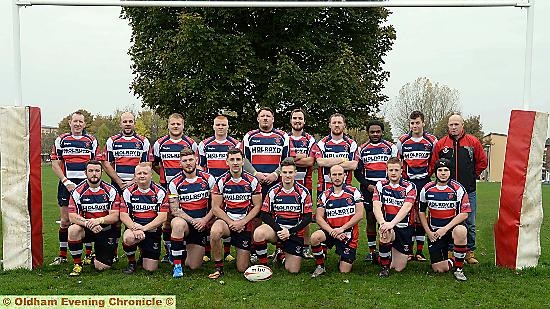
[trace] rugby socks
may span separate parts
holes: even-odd
[[[174,265],[180,264],[184,264],[187,253],[186,250],[184,243],[184,239],[182,238],[178,238],[172,237],[171,240],[171,253],[174,260]]]
[[[84,244],[85,248],[85,252],[86,256],[90,256],[92,252],[92,244],[91,242],[87,242],[85,243]]]
[[[78,241],[68,241],[68,245],[70,253],[73,259],[73,263],[81,265],[82,263],[82,257],[83,245],[81,240],[76,240]]]
[[[165,228],[164,226],[162,229],[162,238],[164,242],[164,245],[166,252],[167,255],[170,254],[171,246],[171,227]]]
[[[372,255],[376,250],[376,239],[377,235],[376,232],[373,232],[367,231],[367,237],[369,250]]]
[[[263,265],[267,265],[268,264],[267,251],[267,242],[265,241],[261,242],[254,242],[254,246],[256,250],[256,253],[258,257],[259,264]]]
[[[316,265],[319,266],[319,265],[324,267],[325,260],[323,251],[323,247],[325,247],[320,244],[315,246],[312,245],[311,247],[312,253],[314,257]]]
[[[456,245],[455,243],[454,248],[454,253],[455,267],[458,269],[462,269],[463,267],[465,257],[468,250],[467,247],[467,245]]]
[[[60,247],[59,256],[65,258],[67,257],[68,236],[68,228],[59,227],[59,241]]]
[[[447,263],[448,263],[449,270],[452,270],[454,267],[454,263],[453,259],[447,259]]]
[[[211,256],[211,249],[210,240],[210,236],[207,236],[206,244],[205,247],[205,251],[204,255],[208,257],[209,259]]]
[[[425,239],[425,232],[422,226],[420,225],[416,225],[415,228],[415,237],[417,249],[417,252],[422,252],[423,250]]]
[[[328,255],[328,248],[325,243],[321,243],[320,246],[321,244],[323,255],[324,253],[324,258],[326,259]]]
[[[223,239],[223,240],[224,258],[230,255],[231,245],[231,237],[228,237]]]
[[[115,259],[118,255],[118,249],[119,239],[121,235],[121,226],[119,225],[115,225],[115,236],[114,242],[115,244],[114,253]]]
[[[380,262],[381,266],[387,266],[389,267],[391,263],[391,256],[392,242],[384,243],[383,242],[379,242],[379,252]]]
[[[216,270],[217,269],[223,270],[224,263],[223,260],[219,260],[221,261],[216,261],[214,262]]]
[[[136,264],[136,260],[135,257],[137,248],[137,244],[131,245],[127,245],[124,241],[123,244],[123,249],[128,259],[128,263],[131,264]]]

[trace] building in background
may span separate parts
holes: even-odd
[[[488,166],[486,170],[482,172],[481,179],[485,181],[496,182],[501,182],[502,180],[505,156],[507,139],[507,135],[503,134],[495,133],[489,133],[483,137],[482,143],[488,159]]]
[[[46,134],[53,133],[57,133],[58,127],[45,125],[42,125],[41,128],[41,132],[42,136]]]

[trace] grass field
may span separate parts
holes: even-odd
[[[479,183],[478,188],[478,247],[477,254],[481,263],[474,266],[464,266],[468,281],[462,283],[455,281],[451,274],[436,275],[430,271],[428,262],[411,262],[402,274],[393,274],[387,279],[377,278],[379,268],[361,261],[367,248],[363,231],[353,273],[345,275],[337,273],[336,256],[330,252],[327,266],[329,274],[312,280],[309,274],[314,268],[314,261],[305,261],[300,275],[287,274],[281,266],[273,266],[274,276],[269,282],[249,283],[241,275],[236,273],[232,263],[226,265],[226,274],[223,278],[224,284],[205,277],[213,268],[212,262],[207,264],[199,271],[187,271],[184,278],[176,280],[171,277],[171,267],[163,264],[159,271],[151,275],[140,269],[134,276],[123,275],[122,271],[127,265],[124,257],[113,269],[103,273],[97,273],[87,266],[82,276],[76,278],[68,277],[72,264],[54,267],[49,266],[33,271],[16,271],[0,272],[0,294],[29,295],[83,294],[87,295],[116,294],[157,294],[176,295],[178,307],[191,306],[195,308],[224,307],[320,307],[337,308],[362,307],[374,308],[413,307],[449,308],[494,307],[550,307],[549,281],[550,277],[550,241],[549,222],[550,186],[543,186],[543,195],[546,211],[541,233],[542,254],[538,268],[518,272],[496,268],[494,264],[494,249],[492,228],[497,216],[500,185],[496,183]],[[58,209],[56,205],[56,179],[48,166],[43,169],[44,223],[44,249],[46,266],[58,253],[57,229]]]

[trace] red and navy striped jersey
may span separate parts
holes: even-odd
[[[284,188],[282,183],[278,183],[269,190],[263,202],[261,210],[272,215],[276,223],[285,228],[289,229],[298,225],[303,218],[304,214],[312,213],[312,201],[310,192],[306,187],[296,182],[293,187],[288,191]],[[304,229],[298,231],[297,236],[303,237],[304,233]]]
[[[198,146],[199,160],[199,165],[206,171],[215,177],[219,177],[229,169],[226,162],[227,152],[229,148],[240,148],[240,142],[232,137],[228,136],[225,140],[221,141],[216,140],[215,135],[200,142]]]
[[[180,151],[184,148],[189,148],[197,153],[198,147],[195,141],[189,137],[184,135],[178,140],[172,140],[169,135],[167,135],[158,139],[153,146],[154,165],[160,165],[160,184],[168,184],[174,176],[181,171],[180,158]]]
[[[232,178],[231,173],[228,171],[218,178],[214,187],[212,193],[223,196],[223,203],[222,208],[227,214],[231,220],[240,220],[244,218],[252,207],[252,196],[256,194],[261,194],[261,186],[256,178],[252,175],[244,171],[242,173],[241,177],[237,179]]]
[[[138,185],[134,183],[123,191],[120,207],[120,212],[128,213],[130,217],[133,221],[143,225],[147,224],[154,220],[158,215],[160,213],[165,212],[169,212],[169,207],[168,196],[165,189],[152,181],[151,184],[146,190],[141,189]]]
[[[258,129],[246,133],[243,139],[242,146],[242,150],[245,156],[256,170],[256,171],[264,173],[272,173],[278,168],[282,160],[289,156],[289,136],[284,132],[280,130],[274,129],[269,132],[264,132]]]
[[[363,173],[367,181],[373,184],[378,181],[386,179],[386,164],[389,158],[398,156],[397,147],[392,143],[383,139],[381,142],[375,144],[368,142],[360,146],[359,155],[360,163],[358,167]]]
[[[398,152],[403,159],[404,164],[403,175],[406,179],[424,179],[429,177],[429,166],[433,148],[437,141],[437,139],[434,135],[424,132],[422,136],[417,138],[413,137],[411,133],[402,135],[397,143]]]
[[[427,208],[429,211],[429,217],[428,222],[431,230],[434,231],[447,225],[455,217],[461,213],[467,213],[471,212],[468,196],[463,186],[455,180],[450,180],[446,186],[441,187],[432,181],[422,188],[420,195],[420,211],[425,213]]]
[[[124,181],[128,181],[134,179],[135,167],[142,162],[151,162],[153,159],[149,140],[145,137],[135,133],[131,136],[125,136],[122,132],[107,139],[105,147],[105,157],[107,161],[114,164],[114,169],[118,176]]]
[[[109,210],[114,210],[119,211],[120,203],[120,196],[115,188],[111,185],[103,181],[100,181],[99,187],[95,188],[90,187],[87,181],[81,181],[71,193],[68,209],[70,213],[76,213],[87,219],[100,218],[109,215]]]
[[[317,142],[312,151],[315,158],[346,158],[349,160],[358,160],[357,143],[346,135],[343,135],[343,139],[336,141],[332,139],[332,135],[329,135]],[[330,167],[318,167],[318,178],[317,191],[322,192],[331,187],[332,183],[330,177]],[[353,171],[346,172],[345,184],[351,186],[353,175]]]
[[[399,184],[392,184],[389,180],[385,179],[377,182],[373,194],[372,202],[377,201],[382,203],[382,211],[384,215],[384,219],[387,223],[393,220],[405,202],[409,202],[414,205],[416,199],[417,193],[415,185],[411,182],[400,178]],[[411,226],[414,224],[414,209],[412,206],[409,212],[400,222],[396,224],[396,227],[401,228]]]
[[[292,135],[292,132],[288,133],[290,140],[290,153],[293,156],[300,153],[305,154],[310,157],[314,157],[312,150],[316,142],[314,137],[307,133],[303,132],[301,136],[297,137]],[[297,167],[297,174],[295,180],[299,183],[306,186],[306,187],[311,193],[312,187],[312,176],[313,166],[308,167]]]
[[[215,178],[210,174],[196,169],[197,176],[192,179],[187,178],[183,172],[176,175],[169,183],[168,187],[169,193],[178,195],[180,208],[188,215],[193,218],[201,218],[205,217],[210,209],[210,199],[211,191],[215,184]]]
[[[364,201],[363,198],[359,190],[352,186],[344,185],[341,192],[337,195],[334,191],[334,186],[322,192],[318,199],[317,208],[324,208],[325,213],[324,216],[327,223],[333,228],[338,228],[350,221],[356,212],[356,204]],[[351,241],[349,246],[353,248],[357,248],[359,234],[358,229],[358,224],[355,224],[352,229],[345,231],[346,235]]]
[[[103,160],[96,138],[89,134],[84,134],[80,136],[75,136],[70,133],[65,133],[57,137],[52,148],[51,160],[62,160],[62,168],[66,177],[70,179],[86,179],[85,171],[86,169],[86,163],[90,160]]]

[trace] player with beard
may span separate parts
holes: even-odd
[[[181,172],[180,157],[181,150],[188,147],[198,154],[198,147],[195,141],[189,137],[183,134],[184,128],[184,116],[178,113],[172,113],[168,119],[168,128],[169,134],[158,139],[153,146],[153,156],[154,154],[153,169],[160,175],[160,185],[167,189],[169,183],[175,175]],[[170,247],[171,231],[170,222],[172,218],[169,212],[168,218],[162,227],[163,239],[165,245],[166,253],[161,262],[170,262]]]
[[[388,277],[391,267],[400,273],[407,265],[408,257],[411,253],[414,230],[413,228],[414,218],[413,206],[417,195],[416,188],[414,184],[402,178],[402,167],[400,159],[396,157],[391,157],[387,162],[386,166],[388,179],[381,180],[376,183],[372,198],[374,214],[379,225],[379,249],[380,263],[383,267],[379,273],[379,277]]]
[[[358,223],[363,219],[363,204],[360,192],[352,186],[346,184],[345,180],[347,176],[343,167],[337,164],[330,168],[331,187],[320,194],[318,201],[316,213],[316,222],[321,228],[311,235],[311,244],[317,267],[311,275],[314,278],[326,273],[325,266],[325,255],[322,248],[321,243],[325,243],[329,248],[335,245],[336,249],[336,253],[340,256],[339,267],[340,272],[345,273],[352,271],[352,265],[356,257],[356,251],[359,239],[359,228]]]
[[[69,120],[69,124],[71,132],[62,134],[56,139],[52,148],[51,158],[52,162],[52,170],[59,179],[57,198],[60,211],[59,244],[59,255],[49,265],[59,265],[67,262],[67,254],[68,228],[70,224],[68,208],[69,203],[70,193],[79,183],[86,179],[85,168],[86,170],[86,162],[93,159],[102,160],[100,149],[97,141],[94,136],[84,132],[86,125],[85,118],[81,111],[77,111],[72,114]],[[86,259],[87,263],[91,263],[91,259]],[[92,253],[90,248],[88,253]]]
[[[133,184],[134,180],[135,167],[142,162],[152,162],[152,151],[149,140],[145,137],[140,135],[135,132],[135,116],[130,112],[123,112],[120,117],[120,122],[121,132],[108,138],[106,142],[105,149],[103,167],[108,176],[111,178],[111,183],[121,195],[124,189]],[[115,261],[119,260],[117,252],[119,238],[121,234],[121,227],[119,222],[115,229],[116,238],[115,239]]]
[[[102,166],[101,162],[95,160],[91,160],[86,163],[85,172],[86,180],[77,185],[71,193],[69,204],[69,216],[71,224],[68,230],[68,240],[69,248],[74,264],[71,276],[79,276],[82,271],[82,240],[85,238],[94,243],[95,257],[93,262],[96,269],[101,271],[110,268],[113,262],[114,252],[115,225],[119,220],[119,210],[120,196],[115,188],[107,183],[101,180],[102,172]]]
[[[436,177],[436,181],[429,182],[421,191],[420,196],[420,220],[425,231],[428,236],[430,257],[433,271],[438,272],[447,272],[454,269],[453,274],[458,281],[466,281],[467,279],[462,270],[467,250],[467,229],[465,225],[465,221],[468,217],[468,213],[471,211],[467,192],[464,187],[455,180],[451,180],[452,164],[448,159],[443,158],[436,161],[434,165]],[[447,255],[447,251],[450,244],[454,244],[454,259],[446,259]],[[429,209],[429,217],[426,219],[426,213]]]
[[[262,202],[261,191],[261,186],[256,178],[247,172],[243,171],[244,157],[240,149],[234,148],[230,148],[227,153],[226,162],[230,170],[218,178],[212,192],[212,210],[217,219],[212,226],[210,233],[212,254],[215,264],[215,272],[209,275],[209,278],[216,279],[223,275],[222,245],[220,240],[224,237],[231,236],[231,242],[237,249],[236,267],[239,272],[244,272],[250,264],[250,253],[252,242],[252,225],[251,221],[259,214]]]
[[[126,227],[123,237],[123,248],[128,260],[128,266],[124,273],[129,274],[133,274],[136,269],[136,264],[135,255],[138,245],[141,249],[142,266],[146,271],[154,271],[158,268],[161,246],[161,226],[166,220],[169,209],[168,196],[165,189],[152,181],[152,170],[149,163],[142,162],[136,166],[134,179],[135,183],[126,188],[123,192],[120,209],[120,218]]]
[[[367,125],[367,129],[369,141],[359,147],[359,164],[354,174],[360,185],[361,192],[365,200],[366,224],[366,233],[368,242],[369,252],[365,257],[365,262],[370,262],[377,263],[376,242],[376,219],[373,212],[372,196],[377,182],[386,179],[386,163],[389,158],[398,156],[397,147],[392,143],[383,139],[384,129],[384,123],[378,120],[370,120]]]
[[[187,265],[191,269],[196,269],[202,265],[205,248],[209,227],[213,218],[212,211],[210,207],[210,195],[215,183],[215,178],[210,174],[197,169],[197,163],[195,154],[191,149],[185,148],[180,152],[180,163],[182,168],[182,172],[174,177],[169,183],[170,201],[170,206],[173,218],[171,222],[172,231],[171,236],[171,252],[174,260],[173,277],[178,279],[184,275],[183,265]]]

